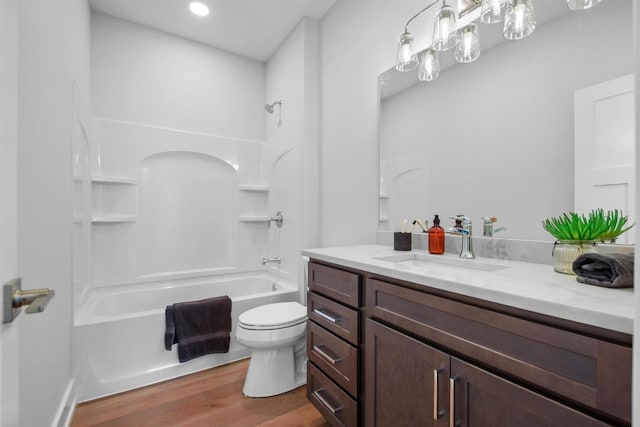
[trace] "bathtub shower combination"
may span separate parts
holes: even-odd
[[[237,140],[90,117],[77,119],[73,133],[74,165],[74,361],[80,402],[146,385],[248,357],[251,351],[238,343],[234,334],[240,313],[270,303],[301,301],[297,277],[299,248],[286,248],[280,253],[280,242],[296,241],[296,226],[268,227],[270,212],[282,209],[288,217],[297,213],[283,195],[295,193],[298,180],[291,180],[291,166],[296,164],[295,150],[281,141],[267,145],[258,141]],[[229,353],[212,354],[179,364],[175,345],[171,351],[164,350],[165,307],[178,302],[191,301],[228,294],[232,301],[232,331]],[[282,264],[261,265],[261,259],[281,256]]]

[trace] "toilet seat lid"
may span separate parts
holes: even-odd
[[[282,328],[295,325],[301,323],[307,319],[307,308],[296,302],[285,302],[281,303],[277,303],[260,306],[249,310],[239,315],[239,323],[252,329],[265,328]]]

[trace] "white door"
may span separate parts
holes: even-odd
[[[13,0],[0,0],[0,95],[0,157],[0,285],[17,275],[17,220],[16,216],[17,192],[17,73],[17,2]],[[18,336],[19,322],[0,325],[0,406],[0,425],[9,427],[19,425],[18,414],[19,376],[18,361]]]
[[[629,75],[575,91],[575,193],[574,210],[579,213],[585,213],[595,208],[612,209],[621,209],[625,215],[629,215],[629,224],[636,222],[635,213],[635,140],[634,75]],[[634,243],[634,232],[622,234],[617,243]]]

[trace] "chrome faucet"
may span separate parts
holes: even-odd
[[[281,211],[277,211],[276,215],[268,219],[268,226],[270,227],[271,222],[275,222],[278,228],[281,228],[283,224],[283,220],[284,220],[283,214]]]
[[[262,265],[266,265],[268,263],[275,263],[280,264],[281,262],[281,258],[279,255],[278,257],[272,258],[262,258]]]
[[[493,224],[498,221],[496,217],[482,217],[483,223],[483,237],[493,237],[494,233],[501,231],[506,231],[507,229],[506,227],[502,227],[494,228]]]
[[[472,223],[471,219],[463,215],[449,216],[449,218],[455,220],[455,225],[445,230],[448,233],[462,236],[462,244],[461,251],[459,256],[460,258],[471,259],[475,258],[472,246]]]

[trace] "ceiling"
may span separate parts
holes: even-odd
[[[90,0],[91,9],[209,45],[263,62],[267,61],[277,49],[288,34],[304,16],[319,20],[337,0],[198,0],[209,6],[211,13],[206,17],[199,17],[192,14],[188,7],[191,0]]]

